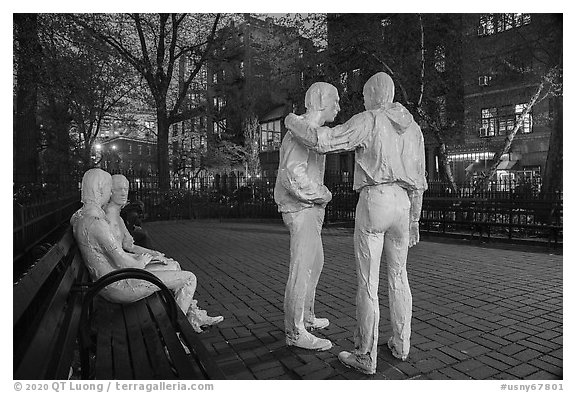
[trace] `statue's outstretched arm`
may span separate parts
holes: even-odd
[[[315,128],[309,125],[307,121],[303,118],[294,114],[289,114],[285,120],[285,125],[299,141],[308,147],[320,153],[334,153],[346,151],[353,151],[357,147],[362,145],[371,133],[374,126],[374,115],[370,112],[366,111],[354,116],[344,124],[332,128],[324,127]]]

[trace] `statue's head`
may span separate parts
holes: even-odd
[[[383,72],[379,72],[368,79],[363,88],[364,105],[367,110],[375,109],[386,106],[387,103],[392,103],[394,98],[395,91],[392,79],[389,75]]]
[[[128,202],[129,182],[127,178],[123,175],[119,174],[114,174],[116,175],[112,175],[112,183],[111,196],[110,201],[118,205],[123,206]]]
[[[111,195],[112,179],[110,173],[98,168],[92,168],[85,172],[82,180],[81,197],[82,204],[94,204],[101,207],[102,206],[109,201]]]
[[[321,121],[321,125],[325,122],[332,122],[340,110],[339,101],[339,97],[337,89],[331,84],[324,82],[316,82],[310,86],[305,95],[305,106],[309,112],[312,111],[320,113]]]

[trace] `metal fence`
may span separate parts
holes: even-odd
[[[457,184],[458,192],[454,192],[448,183],[444,181],[428,181],[428,189],[424,195],[430,197],[472,198],[507,199],[522,199],[526,200],[541,199],[562,199],[562,192],[551,195],[543,195],[541,178],[524,179],[520,178],[513,179],[509,178],[489,181],[481,188],[477,186],[478,179],[471,179]]]
[[[562,243],[563,209],[562,193],[551,195],[541,195],[539,179],[531,181],[491,181],[479,192],[473,192],[474,183],[459,184],[459,193],[454,193],[446,182],[431,181],[425,194],[422,215],[422,230],[429,232],[482,234],[493,237],[497,236],[509,238],[537,239]],[[158,178],[134,173],[124,173],[130,182],[130,201],[141,201],[144,205],[144,219],[148,221],[176,219],[229,218],[282,218],[273,199],[275,178],[248,177],[235,173],[222,175],[172,179],[170,191],[159,191]],[[67,221],[74,210],[79,207],[79,182],[72,181],[59,187],[45,188],[26,194],[15,192],[14,215],[14,258],[28,251],[60,223]],[[325,183],[334,196],[327,206],[325,222],[330,223],[351,223],[354,219],[358,194],[352,190],[353,180],[349,173],[326,173]]]
[[[37,258],[47,251],[47,247],[43,247],[43,243],[53,243],[58,235],[58,231],[67,223],[72,215],[80,206],[80,193],[72,193],[66,196],[60,196],[51,200],[47,200],[39,201],[25,205],[13,201],[13,272],[15,277],[19,276],[23,272],[34,263]]]
[[[540,193],[541,186],[538,179],[531,182],[523,181],[490,181],[483,190],[474,192],[472,183],[459,184],[459,193],[454,193],[446,182],[429,181],[429,189],[425,192],[422,216],[422,232],[463,233],[493,238],[500,237],[511,239],[528,239],[562,243],[563,209],[562,194],[544,195]],[[146,220],[157,220],[199,218],[280,218],[273,196],[275,178],[252,178],[232,174],[221,176],[208,176],[174,181],[171,191],[159,192],[154,179],[131,179],[132,199],[140,199],[146,207]],[[325,183],[334,196],[327,206],[325,222],[330,223],[351,223],[354,219],[358,194],[352,190],[353,180],[348,173],[326,173]]]

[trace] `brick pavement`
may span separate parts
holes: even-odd
[[[226,320],[200,334],[228,379],[526,379],[549,380],[563,378],[563,309],[562,256],[428,241],[423,241],[409,251],[408,271],[413,297],[412,346],[408,360],[404,363],[392,357],[385,343],[391,332],[389,323],[386,275],[382,275],[380,287],[381,322],[377,374],[368,377],[341,365],[337,358],[339,351],[353,349],[355,278],[351,229],[325,228],[323,232],[325,263],[316,294],[316,315],[330,318],[330,327],[315,333],[333,341],[333,348],[325,352],[313,352],[285,346],[283,331],[283,297],[289,262],[289,234],[282,225],[274,223],[200,221],[172,221],[145,224],[155,247],[178,260],[184,269],[193,271],[198,277],[197,300],[211,315],[222,314]]]

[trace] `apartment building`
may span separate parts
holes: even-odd
[[[457,183],[472,178],[488,168],[490,161],[499,150],[548,70],[562,61],[562,16],[555,14],[537,14],[507,13],[503,14],[356,14],[328,14],[328,49],[332,67],[326,71],[341,93],[342,111],[336,121],[343,122],[362,109],[362,84],[376,71],[386,71],[394,75],[396,86],[396,100],[402,102],[422,100],[422,106],[431,120],[436,122],[446,146],[448,162]],[[544,168],[555,114],[559,111],[557,100],[550,96],[536,104],[522,123],[509,152],[498,166],[496,178],[501,180],[538,177]],[[444,171],[439,156],[439,142],[430,124],[419,118],[425,136],[427,173],[430,180],[441,179]],[[341,171],[350,170],[353,161],[350,155],[344,154],[328,163],[329,168]],[[422,87],[418,84],[423,74],[426,81]],[[424,69],[421,63],[422,53],[425,53]]]
[[[529,102],[549,69],[561,63],[562,29],[561,15],[547,14],[505,13],[501,14],[463,14],[462,49],[463,56],[462,75],[464,94],[464,143],[450,145],[450,158],[457,181],[472,176],[482,171],[504,143],[507,134],[512,130],[524,108]],[[509,152],[499,164],[496,176],[499,180],[539,177],[545,167],[548,148],[557,102],[552,95],[533,105],[527,117],[522,121]]]

